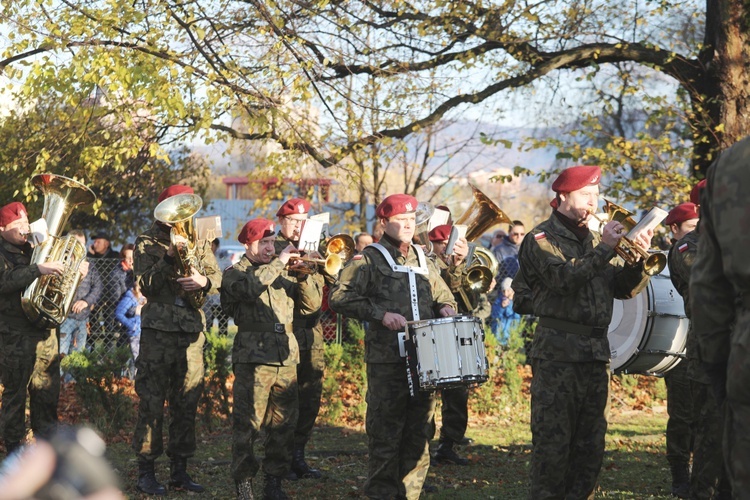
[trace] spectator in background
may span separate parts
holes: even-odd
[[[211,294],[206,297],[206,301],[202,309],[206,317],[206,331],[211,331],[215,318],[218,323],[218,334],[227,336],[229,319],[221,307],[219,294]],[[218,253],[221,241],[217,238],[211,242],[211,248],[214,255],[221,270],[222,270],[232,265],[231,260],[228,262],[220,262]]]
[[[512,278],[506,278],[501,282],[499,298],[492,306],[492,319],[491,326],[492,332],[501,346],[507,346],[508,344],[510,333],[515,326],[518,325],[521,319],[521,315],[513,311],[513,289],[511,288],[512,282]]]
[[[134,281],[133,272],[133,254],[134,246],[131,242],[123,246],[119,254],[120,258],[120,262],[113,269],[110,274],[110,283],[109,298],[115,306],[128,290],[132,289]]]
[[[92,245],[89,246],[88,251],[88,258],[119,258],[119,253],[112,249],[109,235],[102,232],[98,232],[92,237],[93,241]]]
[[[379,242],[382,237],[384,233],[384,232],[383,228],[381,224],[377,223],[373,229],[372,236],[375,243]]]
[[[60,354],[82,351],[85,349],[88,330],[88,322],[91,311],[99,301],[102,294],[102,283],[98,272],[94,266],[90,266],[89,271],[80,281],[74,297],[71,309],[67,317],[60,327]],[[86,242],[85,233],[81,230],[72,230],[68,234],[75,237],[85,248]]]
[[[488,246],[489,249],[493,249],[495,247],[500,244],[507,235],[507,234],[504,230],[500,229],[498,229],[493,235],[493,236]]]
[[[374,241],[373,237],[368,233],[363,232],[356,234],[354,238],[356,254],[360,254],[365,247],[373,243]]]
[[[518,268],[518,254],[521,243],[526,233],[524,223],[518,220],[514,220],[509,226],[508,234],[498,243],[493,246],[492,250],[501,266],[498,276],[496,278],[498,282],[502,282],[503,279],[507,277],[513,278]]]
[[[135,282],[131,287],[120,299],[115,310],[115,318],[122,324],[125,329],[125,333],[129,344],[132,356],[128,363],[127,370],[128,378],[134,379],[135,375],[135,360],[137,359],[139,352],[141,328],[141,308],[146,302],[146,298],[142,295],[138,285]]]

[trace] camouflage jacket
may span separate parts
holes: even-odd
[[[613,260],[615,253],[613,249],[602,243],[599,233],[591,232],[582,243],[553,213],[550,218],[537,226],[524,239],[519,254],[519,262],[522,273],[519,280],[514,279],[512,287],[521,301],[529,299],[534,315],[591,327],[608,328],[612,315],[614,298],[625,299],[633,297],[647,285],[649,276],[644,273],[641,265],[628,267],[618,258]],[[610,348],[606,334],[594,337],[546,327],[538,326],[534,336],[531,357],[551,360],[576,362],[593,361],[610,361]]]
[[[41,276],[37,264],[31,265],[32,248],[28,243],[22,247],[15,246],[0,237],[0,332],[8,333],[12,332],[31,333],[39,333],[43,331],[31,324],[22,309],[21,302],[21,297],[24,291],[33,281]]]
[[[717,365],[728,363],[730,344],[750,345],[750,329],[748,325],[747,312],[750,305],[750,260],[747,256],[747,250],[750,246],[750,233],[744,227],[750,219],[750,204],[747,197],[750,190],[750,172],[747,168],[747,159],[750,154],[750,139],[746,138],[724,151],[708,171],[708,181],[701,197],[698,252],[691,272],[690,295],[693,329],[698,341],[698,355],[701,361]]]
[[[199,332],[205,330],[205,318],[202,310],[192,308],[185,300],[185,293],[176,280],[179,276],[176,271],[175,260],[167,255],[170,242],[170,228],[159,223],[154,223],[151,228],[136,239],[134,254],[134,274],[143,294],[147,299],[147,304],[143,307],[141,315],[142,328],[148,328],[170,332]],[[196,245],[196,256],[204,270],[204,274],[208,279],[207,288],[200,292],[201,294],[216,293],[221,285],[221,274],[209,244]]]
[[[413,319],[410,297],[409,279],[407,273],[394,271],[377,248],[369,246],[351,260],[341,272],[339,282],[330,289],[329,304],[331,309],[340,314],[363,321],[369,321],[369,327],[365,335],[365,361],[369,363],[403,363],[405,359],[400,357],[398,343],[398,332],[386,329],[382,322],[385,312],[401,313],[409,322]],[[456,304],[448,287],[441,277],[436,264],[427,258],[428,275],[415,274],[418,297],[420,319],[435,318],[443,305],[449,305],[455,309]],[[405,259],[396,247],[384,238],[380,242],[390,254],[397,265],[419,267],[417,255],[412,246]]]
[[[685,315],[691,319],[691,314],[689,294],[689,283],[691,271],[697,253],[698,237],[698,231],[692,231],[673,244],[669,252],[668,263],[671,282],[682,297],[685,305]],[[693,332],[691,321],[687,337],[686,353],[688,366],[688,376],[692,379],[704,383],[711,383],[697,359],[697,341]]]
[[[232,357],[234,363],[254,363],[278,366],[298,364],[299,360],[299,350],[297,341],[292,332],[295,302],[307,303],[321,300],[321,290],[313,280],[290,278],[283,263],[276,258],[267,264],[255,264],[244,255],[239,262],[225,270],[221,292],[221,305],[226,314],[232,317],[239,330],[234,341]]]
[[[485,293],[481,294],[469,289],[463,287],[463,281],[467,271],[467,267],[465,261],[457,266],[450,264],[439,258],[435,257],[435,261],[436,265],[440,271],[441,276],[448,286],[453,295],[458,307],[457,311],[461,314],[469,314],[484,319],[489,318],[491,306]],[[469,308],[461,294],[462,288],[469,303]]]
[[[322,273],[316,272],[306,277],[307,287],[317,287],[318,293],[309,293],[298,295],[294,308],[293,330],[300,350],[323,349],[324,345],[323,334],[323,327],[320,321],[324,285],[325,281]],[[280,233],[278,233],[274,242],[275,254],[279,255],[291,242]],[[290,279],[296,280],[303,276],[294,272],[289,274]]]

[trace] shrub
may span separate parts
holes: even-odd
[[[221,335],[212,331],[206,333],[206,343],[204,350],[205,373],[204,378],[205,385],[200,404],[201,414],[203,423],[208,427],[209,431],[213,429],[215,424],[231,414],[230,403],[230,392],[227,384],[230,373],[230,358],[234,335]]]

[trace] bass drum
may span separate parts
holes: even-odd
[[[614,373],[643,374],[661,376],[677,365],[684,358],[689,321],[684,313],[684,302],[670,280],[668,267],[660,274],[652,277],[648,286],[635,297],[627,300],[615,300],[612,319],[608,332],[611,354],[611,368]]]

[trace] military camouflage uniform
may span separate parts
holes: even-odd
[[[442,422],[439,438],[440,442],[460,443],[464,437],[468,422],[468,409],[469,389],[465,385],[441,390],[442,406],[441,410]],[[489,317],[490,305],[486,294],[480,294],[473,291],[464,289],[469,305],[465,303],[459,291],[462,287],[463,279],[467,269],[466,263],[462,263],[458,266],[450,265],[436,257],[435,262],[441,273],[442,277],[453,294],[458,307],[459,314],[470,314],[485,320]]]
[[[537,500],[552,498],[592,498],[603,459],[609,402],[609,372],[610,346],[606,335],[612,314],[614,298],[626,299],[634,296],[649,282],[640,265],[633,267],[623,265],[620,259],[613,260],[614,250],[602,243],[600,234],[591,232],[581,241],[563,223],[561,214],[554,212],[549,219],[536,227],[524,238],[519,255],[521,273],[517,274],[512,286],[520,303],[532,301],[533,312],[540,318],[535,334],[530,355],[533,375],[531,386],[532,406],[531,424],[533,451],[531,462],[531,481],[530,498]]]
[[[152,462],[163,453],[163,439],[162,435],[164,403],[168,402],[170,417],[167,455],[173,459],[187,459],[193,455],[196,447],[195,436],[195,419],[198,401],[202,393],[204,373],[203,355],[205,321],[202,309],[194,309],[185,301],[185,293],[176,281],[175,259],[166,255],[170,242],[170,228],[158,222],[136,239],[134,254],[134,275],[147,301],[141,312],[141,330],[140,352],[136,362],[135,390],[139,398],[138,418],[133,440],[133,448],[141,462]],[[209,284],[200,294],[215,293],[221,283],[221,275],[209,244],[197,245],[196,252]]]
[[[295,303],[293,328],[300,352],[300,359],[297,368],[297,381],[299,393],[299,415],[294,437],[294,449],[304,449],[310,437],[319,412],[322,392],[322,381],[325,367],[324,354],[323,328],[321,322],[322,292],[324,284],[324,278],[319,272],[308,276],[309,285],[313,285],[321,290],[319,300],[305,304],[299,302]],[[274,243],[276,255],[280,254],[291,242],[279,233]]]
[[[269,264],[254,264],[244,255],[240,261],[225,271],[221,293],[222,308],[233,318],[238,327],[232,354],[235,375],[233,417],[233,451],[232,476],[237,481],[254,477],[260,467],[254,454],[253,446],[263,425],[267,430],[263,467],[265,474],[282,477],[289,473],[298,414],[297,366],[300,357],[297,340],[291,331],[295,301],[307,307],[320,302],[322,290],[313,278],[298,280],[289,276],[284,263],[275,258]]]
[[[372,245],[353,258],[341,272],[339,283],[332,287],[328,303],[336,313],[370,323],[365,338],[365,358],[368,379],[366,429],[368,435],[369,469],[364,494],[371,498],[393,499],[397,497],[418,498],[429,467],[429,453],[430,425],[434,410],[434,394],[420,391],[414,398],[410,396],[407,380],[405,359],[400,356],[397,331],[388,330],[381,324],[386,311],[401,314],[408,320],[413,320],[408,273],[394,271],[380,252]],[[433,261],[427,260],[429,275],[415,275],[418,293],[420,319],[434,318],[445,304],[456,307],[450,292]],[[386,235],[378,242],[385,247],[397,265],[419,267],[418,259],[413,247],[409,248],[407,256],[403,256],[392,239]]]
[[[686,375],[689,380],[692,409],[691,415],[694,444],[692,471],[690,479],[690,490],[691,498],[702,499],[711,499],[721,491],[728,498],[729,485],[724,470],[721,451],[722,415],[710,389],[710,381],[697,357],[697,343],[691,321],[687,338],[687,360],[679,363],[686,366]],[[669,267],[671,280],[685,302],[685,313],[688,318],[692,317],[690,305],[689,284],[690,275],[698,247],[698,231],[692,231],[674,244],[669,253]],[[668,434],[668,459],[670,437]]]
[[[36,437],[45,436],[56,426],[60,383],[58,340],[56,330],[42,330],[32,325],[22,310],[21,297],[25,288],[41,275],[37,265],[30,265],[32,250],[29,244],[18,247],[0,238],[0,379],[3,385],[2,404],[0,411],[0,427],[7,452],[12,450],[26,437],[25,416],[27,393],[30,399],[30,409],[31,427]]]
[[[750,189],[750,171],[747,167],[750,154],[750,139],[746,138],[722,153],[708,172],[708,181],[701,198],[698,251],[691,273],[690,290],[693,331],[697,341],[697,357],[706,370],[714,394],[721,405],[726,398],[723,439],[724,461],[734,498],[745,498],[750,490],[750,361],[750,292],[750,260],[748,254],[750,235],[745,226],[750,219],[750,205],[747,200]]]

